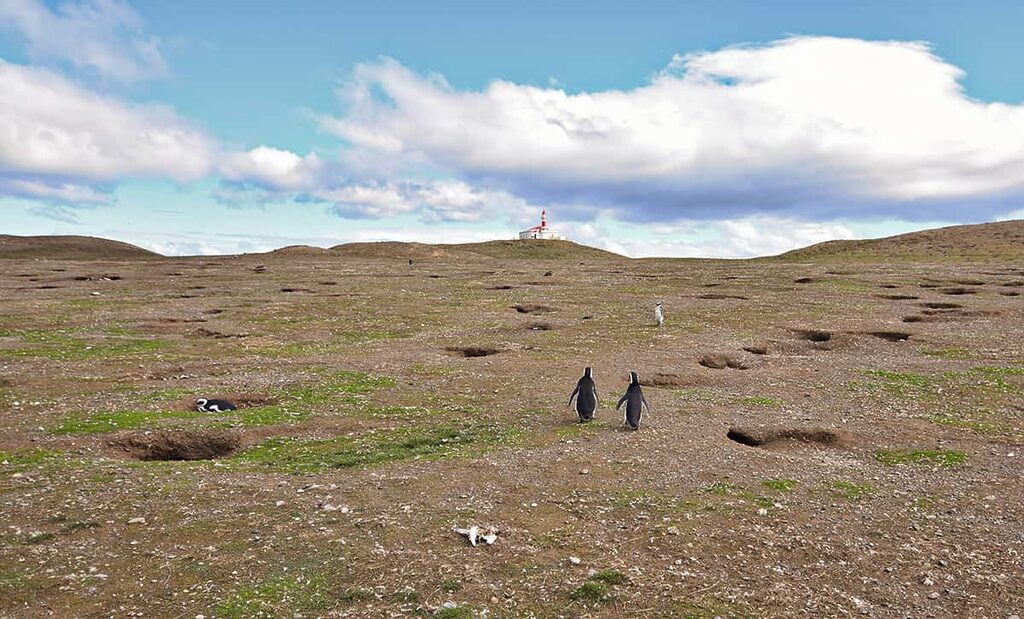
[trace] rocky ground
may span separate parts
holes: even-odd
[[[0,616],[681,617],[813,616],[1010,617],[1024,612],[1024,526],[1020,523],[1024,450],[1024,270],[1020,263],[944,263],[626,260],[592,254],[548,260],[418,251],[412,267],[397,246],[372,257],[295,250],[268,256],[110,261],[0,259]],[[639,432],[626,432],[613,408],[632,370],[639,372],[652,413]],[[581,426],[565,402],[586,365],[593,366],[602,403],[595,422]],[[195,397],[226,397],[240,405],[232,414],[200,413],[190,407]],[[452,528],[495,527],[498,541],[473,547]],[[666,325],[653,327],[653,303],[664,301]]]

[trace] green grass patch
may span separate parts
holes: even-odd
[[[610,600],[609,589],[608,585],[598,581],[588,580],[580,585],[570,593],[570,600],[592,603],[602,603]]]
[[[858,501],[875,493],[875,487],[869,483],[864,483],[860,484],[846,481],[834,481],[829,484],[832,496],[852,501]]]
[[[745,397],[740,399],[740,403],[747,406],[768,407],[777,407],[782,405],[783,401],[778,399],[767,397],[749,396],[751,397]]]
[[[964,452],[952,450],[877,450],[874,455],[876,461],[889,466],[918,463],[923,464],[938,464],[945,467],[957,466],[965,463],[967,458]]]
[[[376,595],[373,590],[362,587],[351,587],[347,589],[338,597],[339,601],[345,604],[352,604],[360,602],[367,601],[374,599]]]
[[[307,613],[319,614],[318,611],[326,611],[333,605],[326,591],[325,578],[319,574],[314,575],[275,573],[256,584],[244,587],[229,598],[214,606],[214,615],[219,618],[245,619],[262,616],[271,617]]]
[[[864,374],[880,381],[883,388],[897,395],[904,396],[923,391],[935,385],[938,380],[934,377],[922,374],[906,372],[898,372],[883,370],[865,370]]]
[[[448,593],[453,593],[460,590],[462,587],[462,583],[457,579],[451,578],[445,580],[441,582],[440,589]]]
[[[473,619],[475,615],[473,610],[469,607],[463,606],[454,606],[456,607],[442,608],[435,612],[434,617],[441,619]]]
[[[62,459],[64,454],[60,451],[40,448],[24,449],[8,451],[0,451],[0,465],[16,472],[45,465]]]
[[[706,485],[700,488],[701,491],[710,494],[722,496],[730,494],[735,488],[733,484],[722,482],[716,482],[712,484]]]
[[[767,488],[780,492],[788,492],[794,489],[794,487],[799,483],[795,480],[777,478],[779,479],[767,479],[760,482]]]
[[[334,335],[330,340],[322,341],[296,342],[265,347],[257,352],[262,355],[274,357],[281,356],[295,356],[336,352],[357,345],[370,342],[396,339],[408,336],[407,334],[391,331],[379,330],[371,330],[367,331],[346,332]]]
[[[480,425],[461,427],[449,426],[411,427],[365,434],[353,437],[340,437],[324,440],[306,440],[291,438],[272,438],[236,456],[233,460],[239,463],[299,473],[368,466],[407,459],[440,459],[467,454],[478,454],[496,446],[513,443],[521,438],[522,432],[508,427]]]
[[[59,435],[104,433],[153,426],[167,420],[176,419],[195,419],[209,417],[209,413],[201,413],[197,411],[158,411],[127,410],[123,411],[107,411],[84,416],[68,417],[58,425],[49,429],[51,433]]]
[[[992,423],[983,421],[968,420],[950,413],[937,413],[929,416],[928,420],[932,423],[943,426],[960,428],[972,430],[979,433],[988,434],[997,434],[1002,432],[1006,429]]]
[[[944,348],[923,348],[919,351],[924,355],[935,358],[949,360],[961,360],[970,359],[973,355],[970,350],[960,347],[946,347]]]
[[[27,329],[1,334],[8,337],[18,337],[27,347],[0,352],[0,355],[11,357],[33,357],[72,361],[94,360],[142,355],[158,351],[169,346],[169,341],[131,337],[121,330],[110,330],[102,337],[86,339],[81,330],[61,329]]]
[[[28,545],[32,545],[41,544],[56,539],[57,535],[51,532],[32,532],[23,540],[23,544]]]
[[[628,582],[628,579],[626,575],[614,569],[607,569],[599,571],[590,577],[591,580],[601,582],[610,585],[622,585]]]

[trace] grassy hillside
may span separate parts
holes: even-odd
[[[786,261],[835,262],[847,261],[870,262],[898,261],[905,262],[945,262],[978,261],[1013,262],[1024,261],[1024,220],[954,226],[927,230],[878,239],[830,241],[791,251],[768,259]]]
[[[123,260],[157,258],[161,255],[124,242],[86,236],[22,236],[0,235],[0,259],[54,259],[99,260],[112,259]]]

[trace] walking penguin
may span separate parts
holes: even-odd
[[[592,368],[586,367],[584,371],[584,375],[579,379],[569,399],[569,405],[571,406],[575,397],[576,401],[575,409],[579,417],[581,423],[593,420],[599,401],[595,382],[593,378]]]
[[[654,314],[655,321],[658,327],[662,327],[664,323],[664,316],[661,302],[657,302],[655,307]]]
[[[649,414],[650,410],[642,391],[637,372],[630,372],[630,383],[626,391],[617,403],[616,410],[620,409],[625,402],[626,406],[624,413],[624,423],[629,426],[632,430],[639,430],[645,408]]]

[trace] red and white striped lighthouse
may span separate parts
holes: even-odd
[[[543,230],[547,228],[547,220],[546,209],[543,209],[541,215],[541,221],[540,226]]]
[[[519,239],[560,239],[564,238],[557,234],[548,227],[546,209],[541,212],[541,220],[539,225],[519,233]]]

